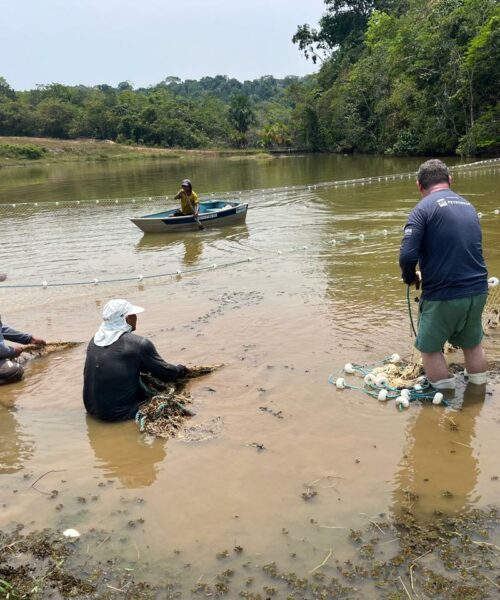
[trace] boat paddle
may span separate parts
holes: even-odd
[[[201,223],[197,214],[194,215],[196,221],[198,225],[199,230],[204,230],[204,226]]]
[[[191,199],[189,199],[190,205],[193,212],[194,218],[198,225],[199,230],[204,230],[204,226],[202,225],[196,212],[192,202],[191,203]]]

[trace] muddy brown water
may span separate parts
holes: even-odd
[[[220,159],[169,164],[61,166],[27,170],[2,170],[0,189],[2,236],[0,271],[8,271],[10,284],[83,281],[209,268],[202,272],[131,282],[55,288],[0,288],[1,315],[6,322],[51,340],[87,341],[99,325],[102,306],[111,297],[124,297],[147,308],[139,320],[138,333],[150,337],[166,360],[189,364],[224,363],[224,369],[188,383],[196,416],[190,422],[212,433],[200,442],[154,440],[140,435],[135,423],[101,424],[84,415],[81,394],[85,345],[31,362],[23,382],[0,389],[0,526],[22,521],[29,529],[74,527],[81,532],[80,551],[99,559],[117,555],[139,575],[153,581],[171,577],[186,591],[228,567],[277,560],[283,567],[306,573],[322,561],[329,548],[346,559],[354,552],[346,537],[350,528],[361,529],[380,514],[395,514],[413,493],[416,513],[426,520],[437,510],[454,513],[499,502],[500,471],[497,452],[500,417],[498,382],[493,381],[483,390],[460,387],[453,407],[412,406],[404,413],[355,391],[337,391],[327,380],[347,362],[373,363],[394,352],[407,356],[412,348],[405,297],[396,258],[405,217],[418,198],[412,179],[325,188],[292,190],[292,185],[413,171],[420,161],[339,157],[285,157],[263,162]],[[195,187],[208,195],[235,189],[250,205],[246,226],[173,236],[143,235],[126,217],[162,208],[159,201],[142,206],[46,206],[37,210],[9,209],[9,203],[171,194],[184,174],[194,174]],[[486,168],[456,174],[454,188],[483,211],[484,247],[490,274],[500,276],[498,169]],[[498,332],[485,340],[491,358],[499,359]],[[91,529],[103,530],[102,544],[84,538]],[[310,489],[318,492],[309,501],[301,496]],[[215,558],[227,548],[229,558]]]

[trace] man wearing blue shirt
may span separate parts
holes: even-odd
[[[6,344],[4,340],[12,341],[19,344],[27,344],[46,345],[45,340],[33,336],[29,334],[20,332],[2,323],[0,316],[0,385],[17,382],[23,377],[24,371],[21,365],[14,360],[23,352],[23,346],[12,347]],[[7,277],[5,273],[0,273],[0,282],[3,282]]]
[[[446,341],[463,349],[466,373],[472,383],[481,384],[486,383],[487,360],[481,342],[483,335],[481,319],[488,293],[487,272],[482,251],[482,234],[477,212],[470,202],[454,193],[450,188],[451,180],[447,166],[441,160],[429,160],[420,166],[416,183],[423,198],[411,213],[405,226],[399,260],[405,284],[419,286],[420,280],[415,270],[418,262],[421,273],[422,294],[420,304],[419,329],[415,345],[421,352],[426,375],[431,384],[440,389],[455,388],[455,378],[449,373],[442,349]]]

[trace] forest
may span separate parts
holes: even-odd
[[[68,139],[86,138],[166,148],[234,148],[291,149],[314,152],[369,153],[403,155],[497,155],[500,150],[500,119],[499,96],[500,66],[500,4],[495,0],[325,0],[325,8],[317,26],[299,25],[290,42],[318,67],[315,74],[300,78],[291,75],[280,80],[270,75],[251,81],[241,81],[222,75],[184,81],[173,75],[148,88],[136,88],[129,80],[116,85],[70,86],[59,83],[39,85],[33,90],[16,91],[0,76],[0,135],[50,137]]]

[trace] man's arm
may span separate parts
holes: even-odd
[[[14,348],[4,344],[2,340],[0,343],[0,359],[4,359],[13,358],[16,356],[16,352]]]
[[[191,207],[195,216],[198,216],[199,212],[199,202],[198,195],[193,191],[191,195],[190,201]]]
[[[404,228],[404,233],[400,249],[399,262],[402,272],[402,279],[408,286],[419,281],[415,268],[418,262],[422,242],[425,231],[425,216],[422,208],[417,206],[411,213]]]
[[[143,339],[141,349],[141,371],[150,373],[155,377],[163,381],[172,381],[184,377],[187,373],[187,368],[182,365],[175,366],[164,361],[158,353],[153,343],[147,339]]]
[[[21,352],[23,348],[16,348],[8,346],[4,343],[4,339],[24,344],[31,342],[31,336],[24,334],[13,329],[8,326],[1,323],[0,320],[0,359],[5,359],[17,357]]]
[[[181,190],[174,196],[174,200],[179,200],[182,196],[183,190]]]
[[[2,335],[6,340],[21,344],[27,344],[31,343],[33,339],[32,335],[26,333],[20,332],[12,328],[5,324],[2,324],[1,327]]]

